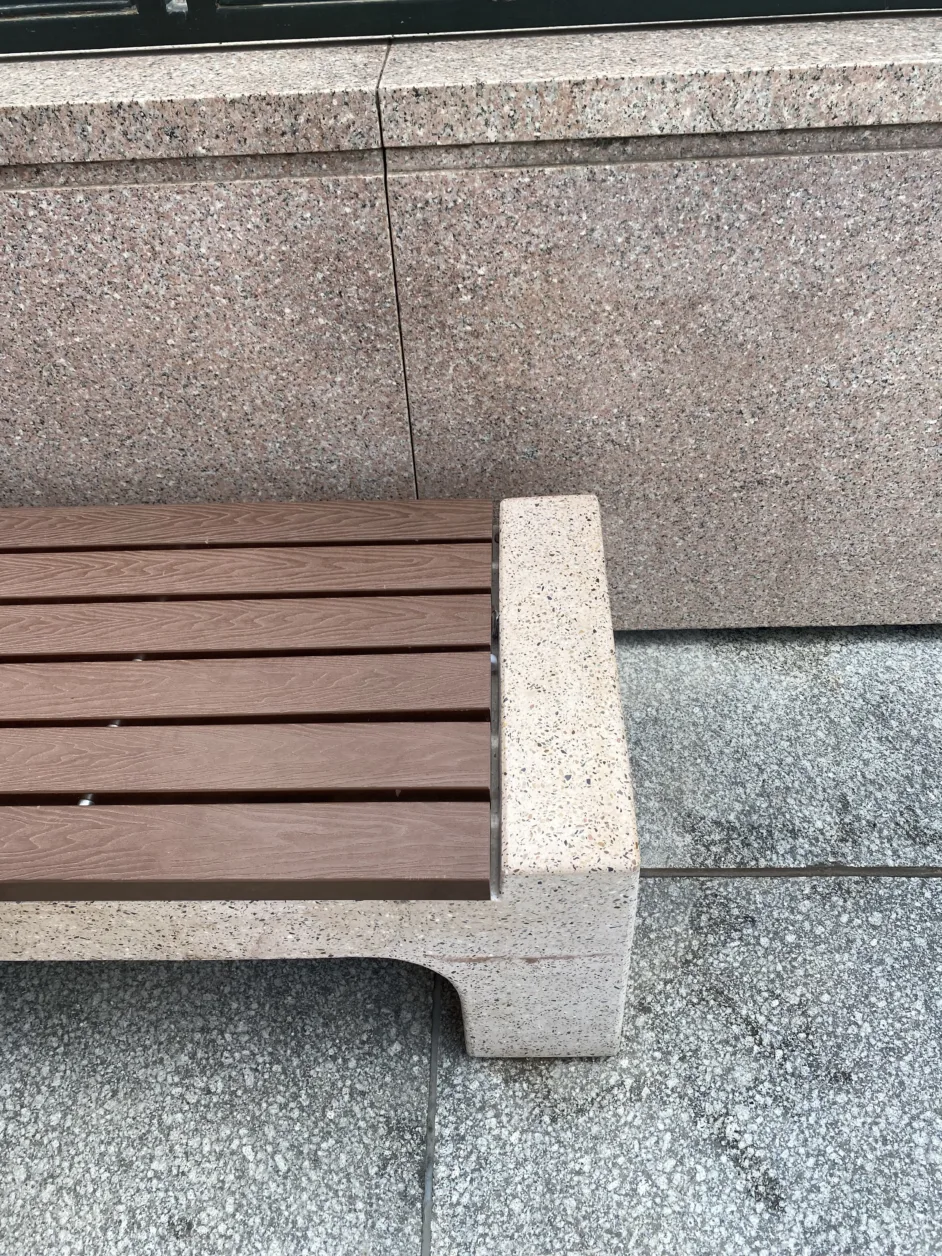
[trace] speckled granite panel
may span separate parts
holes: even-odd
[[[197,53],[15,61],[3,62],[0,72],[0,164],[84,161],[377,148],[381,144],[375,90],[386,53],[385,43],[274,49],[232,49]]]
[[[500,507],[500,573],[499,590],[502,806],[502,856],[504,876],[603,872],[633,875],[638,870],[639,854],[624,724],[620,705],[598,500],[593,496],[505,500]]]
[[[638,809],[644,867],[717,868],[805,867],[819,865],[942,867],[942,627],[840,630],[776,630],[702,633],[623,634],[616,643]]]
[[[566,139],[669,133],[721,132],[942,121],[942,18],[926,16],[848,21],[760,24],[402,43],[394,44],[379,87],[384,140],[390,146]]]
[[[942,1016],[938,974],[942,961],[942,880],[819,880],[644,882],[621,1051],[610,1061],[486,1062],[462,1056],[453,1018],[439,1074],[433,1256],[624,1256],[768,1256],[791,1253],[813,1256],[932,1256],[942,1248],[942,1086],[937,1062]]]
[[[334,963],[0,965],[0,1193],[0,1248],[6,1256],[190,1256],[297,1256],[414,1256],[419,1251],[432,983],[429,975],[400,965],[347,961]]]
[[[942,302],[942,151],[917,151],[391,175],[389,184],[420,494],[494,496],[593,491],[601,498],[616,628],[920,622],[942,619],[942,339],[932,311]]]
[[[414,491],[382,177],[373,176],[3,191],[0,201],[0,505],[19,505],[342,497],[409,497]]]

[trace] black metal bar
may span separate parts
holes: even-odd
[[[530,29],[811,16],[826,14],[923,12],[938,10],[939,4],[914,5],[911,0],[552,0],[304,0],[274,0],[252,4],[231,0],[142,0],[136,6],[113,0],[14,0],[0,6],[0,54],[229,42],[261,42],[299,39],[373,37],[491,30]]]

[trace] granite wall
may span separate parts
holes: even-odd
[[[8,413],[0,423],[0,497],[5,503],[314,496],[596,493],[602,498],[616,626],[655,627],[939,621],[942,606],[942,17],[913,17],[143,57],[86,62],[11,64],[18,79],[0,84],[0,364]]]
[[[414,476],[402,371],[375,92],[385,48],[362,47],[8,63],[0,69],[0,271],[0,504],[414,496]]]

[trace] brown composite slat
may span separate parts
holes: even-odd
[[[198,725],[0,729],[0,793],[25,795],[91,793],[109,794],[426,789],[435,790],[488,789],[490,776],[490,727],[486,721],[440,722]]]
[[[0,658],[124,655],[304,650],[364,650],[486,647],[491,639],[491,600],[486,595],[404,596],[298,599],[104,603],[0,606]]]
[[[482,591],[490,588],[492,559],[490,543],[458,543],[452,544],[246,548],[210,550],[126,550],[0,554],[0,599],[41,600],[81,598],[279,594],[314,594],[445,591]]]
[[[0,807],[0,900],[194,898],[489,897],[489,806],[486,802],[390,803],[49,807]]]
[[[0,511],[0,550],[125,548],[170,545],[306,544],[454,540],[488,540],[492,532],[492,503],[474,500],[427,501],[280,503],[97,507],[21,508]]]
[[[199,660],[0,665],[0,721],[177,718],[240,716],[349,715],[376,713],[487,711],[490,703],[491,668],[489,652],[445,653]]]

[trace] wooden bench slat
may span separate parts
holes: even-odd
[[[0,807],[0,900],[196,898],[489,897],[489,804],[485,802],[408,803],[278,804],[58,807]]]
[[[445,591],[483,591],[490,588],[492,555],[490,544],[460,543],[443,545],[356,546],[222,549],[218,550],[125,550],[0,554],[0,599],[39,600],[85,598],[275,594],[316,594]]]
[[[0,794],[147,793],[169,794],[238,791],[309,791],[423,789],[444,790],[490,788],[490,726],[484,721],[454,722],[439,721],[422,723],[252,724],[0,729]]]
[[[241,716],[341,715],[379,713],[487,711],[490,703],[491,672],[489,652],[124,662],[112,663],[0,664],[0,721],[178,718]]]
[[[0,550],[84,549],[199,544],[211,545],[469,540],[489,540],[492,527],[492,504],[488,501],[464,500],[430,500],[424,501],[210,504],[102,507],[18,508],[0,512]]]
[[[491,636],[491,601],[489,595],[446,595],[253,600],[102,603],[0,606],[0,658],[191,653],[232,653],[242,651],[331,650],[378,650],[404,648],[460,648],[489,646]]]

